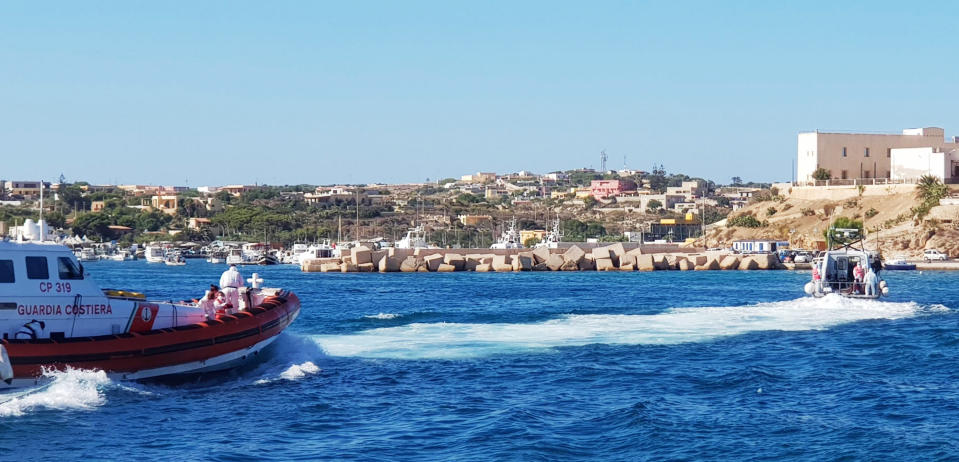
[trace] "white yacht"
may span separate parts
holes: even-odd
[[[87,247],[83,247],[80,251],[78,258],[80,261],[87,262],[96,261],[100,259],[95,252],[94,248]]]
[[[511,221],[508,229],[504,231],[496,243],[490,246],[491,249],[520,249],[524,247],[521,242],[519,233],[516,229],[516,221],[514,217]]]
[[[147,245],[145,248],[144,258],[150,263],[160,263],[164,262],[165,257],[165,253],[164,249],[160,246],[154,245]]]

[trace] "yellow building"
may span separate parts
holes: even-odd
[[[156,195],[151,197],[151,207],[156,210],[172,215],[177,214],[178,204],[178,195]]]
[[[492,221],[492,217],[489,215],[461,215],[457,217],[463,225],[470,226],[475,226],[483,222],[487,222]]]
[[[577,188],[574,190],[575,198],[580,199],[585,199],[589,197],[592,197],[591,189],[589,188]]]
[[[547,232],[546,230],[520,230],[520,242],[524,243],[528,240],[532,238],[536,238],[542,241],[545,239]]]

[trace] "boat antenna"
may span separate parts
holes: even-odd
[[[39,216],[38,225],[40,237],[38,241],[43,242],[44,238],[43,221],[43,198],[44,182],[41,178],[40,183],[40,189]]]

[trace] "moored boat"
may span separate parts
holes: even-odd
[[[904,257],[898,257],[884,262],[883,267],[886,270],[916,270],[916,264],[912,263],[908,263]]]
[[[99,288],[68,249],[52,243],[20,243],[1,241],[0,247],[0,350],[0,365],[0,389],[35,384],[42,380],[44,369],[84,368],[104,370],[108,375],[123,379],[140,379],[170,375],[198,373],[232,368],[254,357],[299,315],[300,303],[295,294],[286,290],[259,288],[255,277],[253,288],[236,288],[237,309],[230,314],[208,314],[204,309],[187,302],[180,303],[148,301],[142,294]]]

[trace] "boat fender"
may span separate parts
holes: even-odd
[[[28,339],[33,340],[37,339],[38,335],[37,326],[41,333],[45,328],[45,322],[34,319],[24,324],[19,331],[15,333],[14,338],[17,339]]]
[[[887,288],[887,284],[885,280],[881,280],[879,284],[880,289],[885,289]]]
[[[10,362],[8,354],[4,346],[0,344],[0,380],[3,380],[7,385],[11,384],[14,376],[12,366]]]
[[[804,289],[805,293],[809,295],[813,295],[815,290],[815,284],[811,282],[807,282],[804,287]]]
[[[889,288],[887,287],[883,287],[881,288],[882,294],[884,296],[889,294]]]

